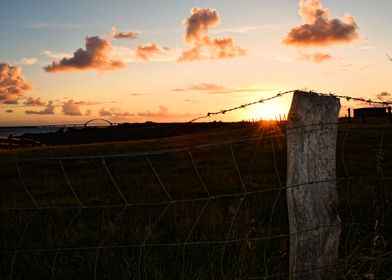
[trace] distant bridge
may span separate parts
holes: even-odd
[[[96,119],[92,119],[88,121],[85,123],[84,122],[84,127],[85,127],[90,123],[94,121],[103,121],[107,123],[111,126],[114,124],[108,120],[101,118],[94,118]]]

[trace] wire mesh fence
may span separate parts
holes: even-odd
[[[390,125],[373,127],[367,126],[339,125],[337,156],[337,177],[332,179],[338,186],[340,224],[326,224],[311,228],[304,228],[294,233],[289,231],[286,195],[287,188],[315,187],[322,181],[310,181],[302,184],[286,186],[286,133],[297,133],[282,124],[255,126],[250,135],[242,135],[233,140],[223,140],[199,145],[115,154],[70,155],[6,158],[0,160],[1,204],[1,274],[4,279],[264,279],[287,279],[290,275],[288,262],[290,236],[342,226],[339,248],[339,258],[331,269],[342,279],[387,279],[392,276],[392,210],[390,204],[392,196],[392,132]],[[324,130],[323,126],[316,124],[309,129]],[[309,271],[296,271],[298,277]]]
[[[226,143],[197,147],[190,150],[169,150],[136,155],[101,157],[60,157],[23,159],[2,161],[2,236],[2,269],[4,277],[16,279],[37,278],[129,278],[133,279],[204,278],[216,277],[253,279],[288,278],[287,261],[289,235],[285,191],[285,134],[264,136]],[[337,181],[340,198],[340,213],[343,229],[340,245],[340,258],[335,267],[346,277],[361,277],[368,273],[389,276],[391,261],[391,227],[392,215],[389,203],[391,196],[391,131],[363,131],[341,130]],[[336,225],[320,225],[320,227],[332,227]],[[306,182],[308,186],[319,182]],[[303,229],[304,232],[317,229]]]

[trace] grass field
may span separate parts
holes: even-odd
[[[287,279],[289,238],[286,199],[284,190],[286,171],[286,141],[283,124],[265,123],[261,124],[235,125],[199,131],[184,135],[160,139],[9,150],[1,151],[0,169],[1,203],[1,274],[3,279],[91,279],[237,279],[260,278]],[[336,268],[341,279],[392,279],[392,123],[352,123],[339,125],[337,156],[337,182],[340,201],[339,212],[343,225]],[[151,153],[147,158],[143,152],[165,150],[165,153]]]

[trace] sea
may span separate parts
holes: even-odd
[[[7,137],[11,135],[14,136],[21,136],[27,133],[44,133],[55,132],[59,130],[59,127],[0,127],[0,136],[5,137]]]

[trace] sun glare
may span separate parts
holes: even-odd
[[[275,102],[274,103],[262,104],[250,109],[246,112],[244,112],[244,119],[259,120],[277,120],[287,118],[288,110],[288,106],[289,105]]]

